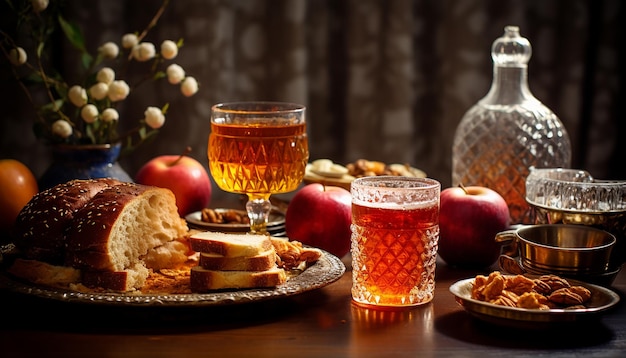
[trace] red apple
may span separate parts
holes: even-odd
[[[212,189],[210,180],[207,171],[203,165],[195,159],[184,155],[167,155],[159,156],[150,160],[142,166],[136,175],[135,181],[140,184],[149,185],[170,189],[175,194],[179,215],[182,217],[190,213],[201,210],[208,206],[211,196]]]
[[[286,233],[289,239],[299,241],[304,244],[325,250],[340,258],[344,256],[350,251],[351,233],[350,229],[351,221],[351,195],[349,191],[343,188],[334,186],[327,186],[314,182],[303,187],[294,195],[288,206],[285,219]]]
[[[500,244],[496,243],[495,238],[496,234],[509,228],[510,216],[509,210],[506,202],[500,194],[489,188],[477,186],[451,187],[442,191],[440,195],[440,211],[439,222],[440,232],[438,254],[446,263],[452,266],[469,267],[487,267],[493,264],[498,259],[500,252]]]

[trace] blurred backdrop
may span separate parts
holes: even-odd
[[[464,112],[487,93],[492,79],[491,45],[507,25],[516,25],[534,47],[528,73],[531,92],[559,116],[571,136],[573,147],[573,167],[588,170],[597,178],[626,179],[624,139],[625,135],[626,78],[621,66],[626,63],[626,8],[621,0],[468,0],[460,1],[412,0],[187,0],[171,2],[157,25],[145,39],[159,43],[164,39],[185,40],[176,61],[199,80],[200,90],[194,97],[185,98],[164,81],[162,86],[150,86],[122,106],[120,121],[136,122],[147,105],[170,104],[166,123],[156,139],[120,161],[125,169],[133,176],[142,164],[156,155],[181,153],[187,145],[193,147],[192,156],[205,164],[211,105],[220,102],[246,100],[290,101],[307,105],[311,159],[328,158],[344,164],[361,158],[414,165],[449,187],[451,179],[451,146],[455,129]],[[50,163],[50,152],[32,133],[33,108],[16,84],[5,58],[0,59],[0,157],[20,159],[39,176]],[[67,0],[67,18],[80,24],[93,51],[105,41],[119,42],[124,33],[143,30],[160,6],[160,1],[91,0]],[[53,58],[69,78],[76,69],[76,56],[60,36]],[[1,25],[6,32],[14,21],[12,15],[0,7]]]

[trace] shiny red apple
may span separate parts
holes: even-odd
[[[136,174],[135,181],[140,184],[149,185],[170,189],[175,194],[179,215],[182,217],[190,213],[201,210],[209,205],[212,191],[210,179],[207,171],[203,165],[195,159],[186,155],[186,153],[182,155],[164,155],[156,157],[144,164]]]
[[[288,206],[285,219],[286,233],[289,239],[299,241],[304,244],[322,249],[340,258],[344,256],[350,251],[351,199],[351,195],[349,191],[343,188],[334,186],[327,186],[317,183],[313,183],[302,187],[293,197]]]
[[[452,187],[444,189],[440,195],[440,211],[439,222],[440,234],[438,248],[438,253],[441,259],[451,266],[484,268],[494,264],[500,255],[500,244],[495,242],[495,234],[509,228],[510,218],[509,210],[506,202],[500,194],[489,188],[478,186],[469,186],[467,187]]]

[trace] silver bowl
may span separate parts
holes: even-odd
[[[611,252],[616,242],[615,236],[606,231],[586,226],[572,225],[530,225],[520,227],[514,230],[507,230],[496,235],[496,241],[510,245],[513,249],[507,253],[513,256],[519,256],[519,261],[523,269],[531,273],[544,274],[552,274],[573,277],[583,275],[601,275],[608,272]]]
[[[617,241],[613,250],[610,265],[614,268],[619,268],[626,260],[626,181],[611,181],[594,179],[587,171],[573,169],[551,168],[536,169],[532,168],[526,180],[526,200],[534,211],[534,224],[560,224],[581,225],[601,229],[609,232],[614,235]]]

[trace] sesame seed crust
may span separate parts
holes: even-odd
[[[54,264],[62,264],[65,260],[64,256],[65,240],[66,231],[75,213],[85,205],[101,190],[122,183],[113,179],[92,179],[90,180],[74,180],[37,193],[22,210],[16,219],[15,242],[16,246],[24,253],[25,258],[43,261]]]
[[[188,229],[185,220],[179,217],[174,195],[171,190],[131,183],[124,183],[109,179],[77,180],[62,184],[37,194],[26,206],[18,217],[19,233],[16,244],[26,259],[39,261],[61,267],[78,269],[87,276],[81,278],[89,288],[91,284],[116,291],[126,291],[140,288],[144,283],[149,271],[143,259],[150,250],[161,247],[187,235]],[[171,263],[172,253],[165,253],[163,257],[153,254],[157,259],[152,262],[158,266],[166,262]],[[170,246],[175,252],[176,259],[186,259],[187,247]],[[96,282],[88,278],[99,278]],[[119,279],[108,280],[114,277]]]

